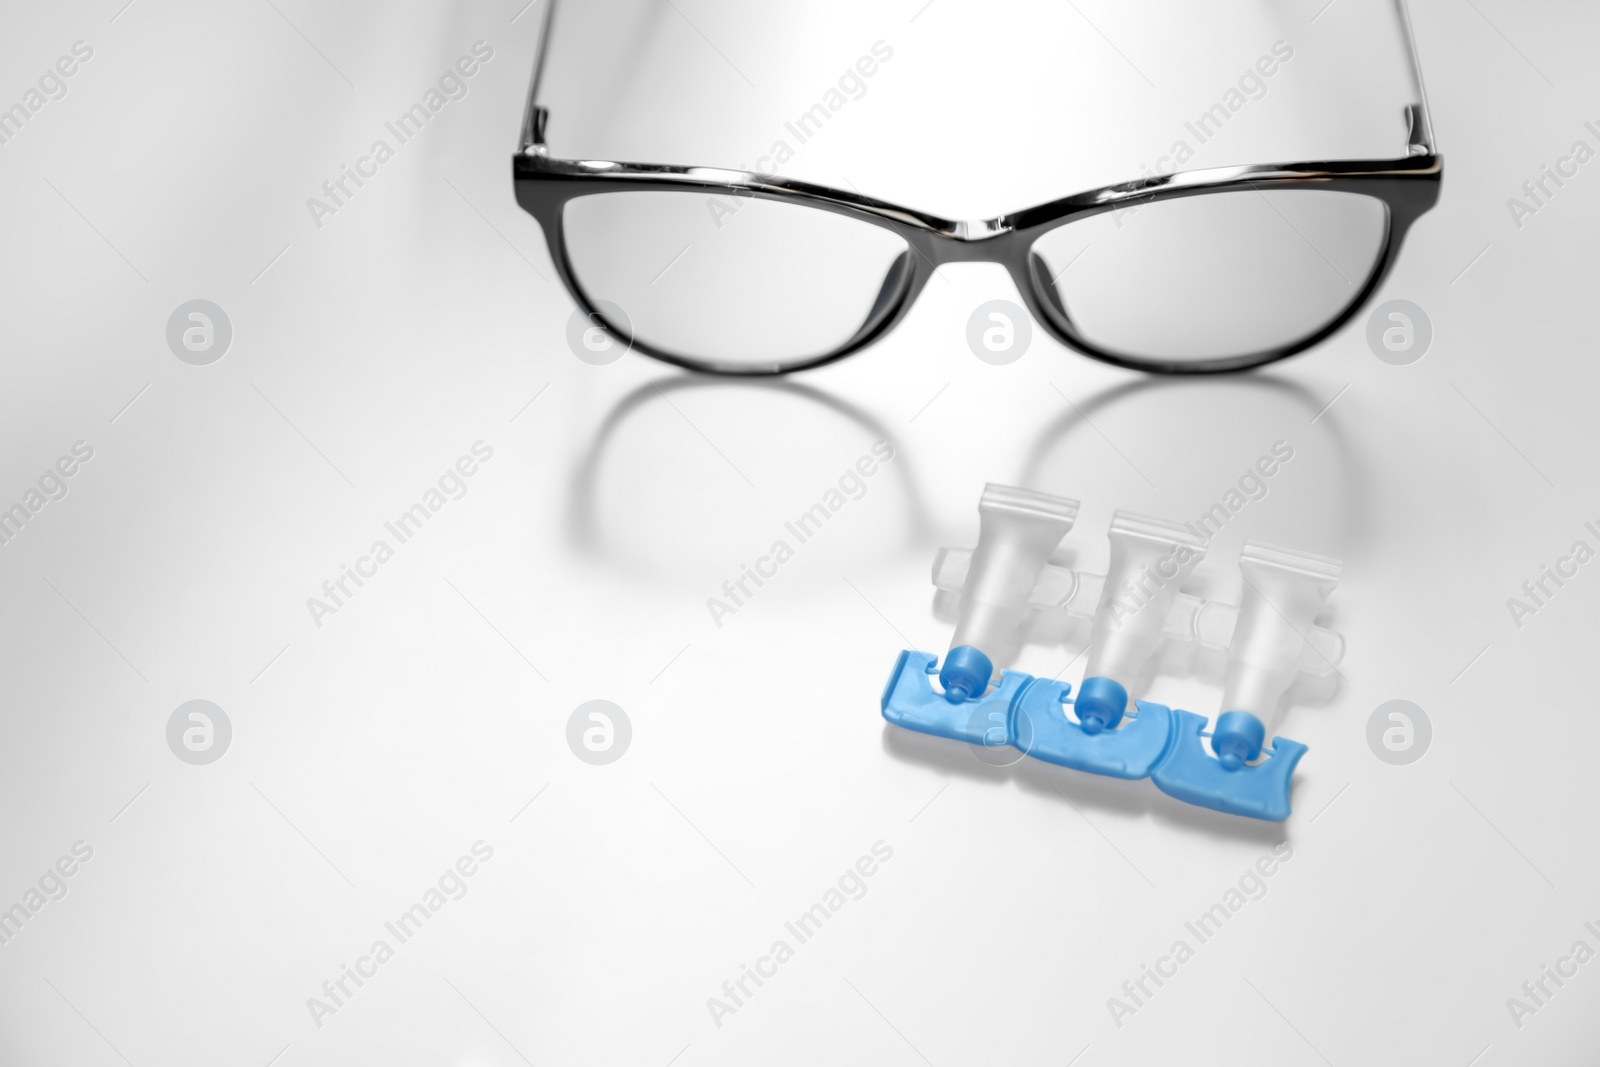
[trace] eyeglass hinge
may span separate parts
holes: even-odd
[[[1414,103],[1406,106],[1404,112],[1408,129],[1408,154],[1412,156],[1429,155],[1433,153],[1433,135],[1423,105]]]
[[[529,109],[522,138],[522,154],[547,155],[546,138],[546,129],[549,113],[547,108],[535,106]]]

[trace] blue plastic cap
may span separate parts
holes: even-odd
[[[1212,734],[1212,748],[1220,764],[1227,770],[1235,771],[1260,756],[1265,738],[1264,725],[1254,714],[1240,711],[1230,711],[1220,715]]]
[[[945,692],[946,699],[953,703],[961,703],[982,695],[988,690],[993,674],[993,666],[991,660],[979,650],[970,646],[960,646],[949,651],[939,674],[940,683]]]
[[[1074,703],[1074,711],[1085,733],[1093,735],[1116,728],[1123,718],[1128,702],[1127,690],[1116,681],[1103,677],[1092,677],[1084,679]]]

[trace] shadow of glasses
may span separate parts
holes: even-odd
[[[591,557],[616,556],[615,534],[600,516],[605,462],[627,425],[655,403],[675,408],[672,397],[709,390],[724,394],[746,393],[769,398],[784,398],[864,429],[863,443],[879,439],[894,440],[890,427],[872,411],[820,388],[791,379],[736,379],[681,375],[659,378],[642,384],[618,399],[604,416],[584,452],[572,468],[567,490],[566,542],[573,551]],[[932,542],[932,525],[911,457],[898,450],[892,463],[885,464],[903,490],[906,542],[904,551],[923,553]],[[726,559],[718,558],[715,566],[724,567]]]
[[[1339,409],[1297,380],[1266,372],[1204,379],[1137,378],[1100,391],[1069,406],[1039,432],[1023,463],[1017,484],[1083,499],[1086,504],[1147,511],[1181,521],[1192,518],[1229,487],[1211,474],[1202,480],[1166,472],[1158,482],[1137,491],[1138,499],[1093,500],[1087,487],[1077,482],[1075,437],[1104,438],[1103,427],[1119,425],[1118,415],[1125,407],[1140,424],[1157,427],[1169,458],[1209,457],[1224,434],[1242,455],[1271,446],[1274,431],[1314,461],[1313,483],[1302,487],[1302,497],[1317,508],[1315,514],[1280,515],[1267,530],[1252,522],[1248,534],[1268,541],[1279,540],[1342,557],[1359,550],[1370,540],[1371,526],[1358,489],[1367,482],[1361,451],[1351,447]],[[1311,530],[1319,518],[1325,518],[1333,525]],[[1202,446],[1184,450],[1186,441]]]

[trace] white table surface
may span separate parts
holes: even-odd
[[[1587,963],[1520,1019],[1507,1004],[1581,940],[1600,950],[1592,678],[1600,564],[1587,565],[1519,628],[1506,603],[1600,519],[1594,416],[1600,163],[1589,163],[1519,229],[1505,202],[1600,120],[1600,9],[1580,4],[1420,0],[1414,12],[1447,176],[1381,295],[1424,307],[1436,337],[1420,363],[1391,367],[1367,349],[1364,316],[1311,353],[1250,377],[1163,382],[1094,364],[1042,336],[1010,367],[980,363],[964,341],[972,309],[1017,294],[998,267],[947,268],[896,335],[846,363],[770,385],[700,379],[638,357],[590,367],[566,349],[570,302],[507,178],[543,6],[96,0],[8,7],[0,17],[0,104],[10,105],[79,40],[94,52],[0,151],[1,506],[15,504],[78,441],[94,454],[1,550],[0,908],[57,890],[0,949],[0,1061],[7,1065],[706,1064],[1589,1063],[1600,1046],[1600,964]],[[739,164],[878,39],[897,57],[792,171],[958,216],[993,214],[1136,173],[1275,39],[1294,41],[1298,61],[1198,165],[1399,150],[1404,81],[1382,3],[1311,0],[1186,12],[1083,3],[739,5],[680,0],[577,14],[551,52],[552,147],[661,162]],[[1237,547],[1250,536],[1344,559],[1329,621],[1349,642],[1337,693],[1284,714],[1283,733],[1308,743],[1287,825],[1263,825],[1182,806],[1145,783],[1098,780],[1031,762],[995,770],[958,746],[888,728],[876,701],[902,646],[942,653],[950,635],[927,578],[938,545],[971,545],[984,482],[1024,484],[1084,502],[1071,543],[1094,571],[1116,508],[1192,519],[1279,439],[1296,457],[1214,543],[1193,588],[1233,598]],[[478,40],[494,51],[458,99],[320,227],[304,203]],[[880,438],[896,457],[737,613],[715,625],[705,604]],[[306,604],[480,440],[493,457],[334,614],[314,620]],[[223,307],[234,335],[222,360],[193,367],[167,348],[168,316],[196,297]],[[1420,762],[1391,767],[1367,747],[1368,716],[1394,698],[1425,709],[1434,737]],[[626,710],[632,744],[614,764],[586,765],[566,744],[568,716],[595,698]],[[193,767],[166,743],[173,710],[200,698],[224,709],[233,735],[221,760]],[[804,945],[785,930],[877,844],[893,857]],[[1203,945],[1186,928],[1285,841],[1293,856]],[[385,930],[477,844],[491,855],[407,942]],[[1195,952],[1129,1016],[1107,1003],[1182,938]],[[707,1007],[781,938],[795,953],[730,1016]],[[394,952],[329,1015],[307,1005],[382,938]],[[1036,643],[1016,666],[1077,680],[1076,645]],[[1214,680],[1163,676],[1150,696],[1210,711]]]

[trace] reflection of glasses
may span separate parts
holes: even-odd
[[[514,176],[518,202],[541,224],[561,278],[581,308],[639,351],[669,363],[706,372],[740,375],[777,374],[819,366],[856,352],[900,323],[939,264],[976,261],[1000,263],[1009,271],[1031,314],[1064,344],[1105,362],[1159,373],[1206,373],[1246,369],[1290,356],[1328,337],[1354,315],[1385,278],[1412,223],[1436,204],[1444,162],[1435,149],[1405,0],[1395,0],[1418,100],[1407,107],[1408,155],[1395,159],[1254,165],[1183,171],[1096,189],[986,221],[949,221],[856,194],[770,175],[722,169],[550,158],[544,139],[548,112],[536,100],[555,0],[550,1]]]

